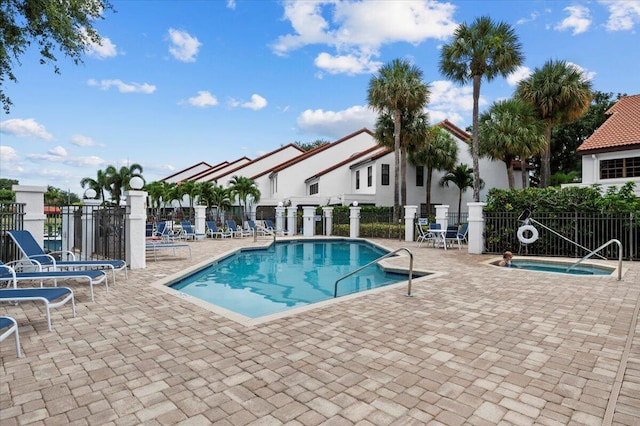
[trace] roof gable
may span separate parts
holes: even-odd
[[[631,149],[640,146],[640,94],[636,95],[621,97],[605,114],[611,115],[597,130],[578,147],[577,151],[584,155],[594,151],[611,151],[625,149]]]

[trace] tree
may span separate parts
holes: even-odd
[[[545,137],[546,145],[541,160],[540,182],[543,188],[548,186],[550,177],[551,139],[552,129],[555,125],[570,123],[583,116],[588,111],[592,96],[591,83],[577,66],[563,61],[548,60],[541,68],[536,68],[528,78],[520,81],[516,90],[516,96],[535,107],[540,118],[545,124]]]
[[[96,179],[91,178],[87,177],[81,179],[80,184],[82,188],[87,187],[96,191],[96,194],[100,195],[103,204],[106,203],[105,191],[108,189],[108,177],[105,171],[99,169],[96,174]]]
[[[329,141],[321,139],[314,140],[316,141],[306,143],[297,141],[293,143],[305,151],[310,151],[321,146],[331,143]]]
[[[11,203],[15,202],[15,194],[12,189],[13,185],[18,185],[20,181],[16,180],[8,179],[4,178],[0,178],[0,203]]]
[[[54,73],[61,73],[57,65],[56,49],[68,57],[77,65],[83,62],[83,56],[88,46],[101,43],[101,38],[92,25],[95,20],[104,19],[105,11],[114,9],[108,0],[57,1],[53,0],[3,0],[0,9],[0,19],[2,30],[0,34],[0,101],[6,113],[9,113],[12,102],[3,89],[6,79],[14,82],[18,82],[14,69],[15,65],[20,65],[20,58],[24,55],[31,44],[38,44],[41,64],[49,63],[54,64]]]
[[[457,145],[450,133],[438,126],[434,126],[429,129],[428,143],[421,149],[409,154],[409,161],[415,165],[422,165],[426,167],[426,204],[427,212],[431,212],[431,192],[433,173],[434,170],[450,170],[454,168],[457,161],[458,152]]]
[[[154,213],[156,217],[160,215],[160,209],[162,201],[166,198],[166,182],[162,181],[153,181],[155,182],[148,183],[144,186],[144,190],[148,193],[150,201],[150,208],[154,209]]]
[[[230,181],[230,193],[232,197],[237,197],[241,204],[246,218],[248,217],[246,209],[249,196],[254,202],[259,202],[261,194],[255,183],[252,179],[241,176],[234,175]]]
[[[210,192],[206,189],[202,192],[204,192],[204,196],[212,206],[215,206],[217,210],[217,215],[216,219],[220,222],[221,220],[221,214],[227,209],[231,208],[232,205],[230,197],[230,192],[229,188],[225,188],[219,185],[212,185]]]
[[[367,100],[370,107],[375,111],[379,113],[387,112],[393,115],[394,125],[394,161],[395,165],[394,176],[394,207],[393,211],[394,221],[398,220],[400,213],[400,206],[405,200],[401,199],[401,184],[400,177],[406,171],[400,170],[401,140],[401,118],[403,113],[422,110],[429,100],[429,87],[422,79],[422,71],[408,62],[400,59],[396,59],[391,62],[382,66],[378,71],[377,75],[373,76],[369,84]]]
[[[533,107],[519,99],[514,98],[509,100],[499,101],[492,104],[488,111],[481,115],[479,122],[479,155],[487,156],[493,160],[500,160],[504,162],[507,168],[508,183],[510,189],[515,189],[515,183],[513,167],[513,161],[519,158],[521,162],[523,176],[526,172],[526,159],[543,152],[545,144],[543,123],[537,117]],[[523,189],[525,181],[523,178]]]
[[[111,194],[111,198],[116,206],[119,206],[123,191],[131,189],[129,185],[130,178],[139,177],[144,180],[142,174],[143,170],[142,166],[136,163],[132,163],[129,167],[123,165],[119,170],[112,166],[108,166],[105,171],[107,182],[107,187]]]
[[[466,164],[459,164],[458,166],[447,173],[440,179],[440,185],[447,188],[451,182],[459,188],[458,215],[458,222],[460,222],[460,218],[462,199],[463,192],[466,192],[467,188],[474,188],[475,178],[473,170],[469,168]],[[481,179],[480,184],[480,188],[484,188],[484,183]]]
[[[474,180],[473,189],[473,199],[478,203],[480,190],[479,157],[479,102],[481,82],[483,77],[490,81],[499,75],[505,77],[522,64],[524,59],[521,45],[512,27],[503,22],[496,23],[488,17],[479,17],[470,26],[465,23],[460,24],[455,30],[452,42],[443,46],[439,66],[441,73],[459,84],[465,84],[471,80],[473,84],[472,145],[472,153]]]
[[[189,197],[189,201],[190,215],[193,214],[193,209],[195,197],[200,194],[200,187],[196,181],[189,180],[185,180],[178,183],[177,187],[178,187],[181,199],[185,195]]]
[[[404,172],[401,177],[401,199],[406,201],[406,172],[408,155],[423,147],[428,143],[429,128],[428,117],[426,113],[421,110],[404,111],[401,117],[401,152],[400,156],[401,168]],[[395,146],[395,139],[394,135],[395,125],[392,114],[388,112],[379,114],[376,124],[374,136],[380,145],[393,149]]]

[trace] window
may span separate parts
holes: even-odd
[[[382,164],[382,166],[381,185],[386,186],[390,185],[389,184],[389,164]]]
[[[367,169],[367,186],[370,187],[372,186],[372,166],[369,166]]]
[[[416,187],[420,187],[424,186],[424,166],[416,166]]]
[[[315,184],[311,184],[309,188],[310,188],[310,195],[312,195],[317,194],[319,189],[319,184],[317,183],[313,183]]]
[[[628,158],[605,160],[600,161],[600,179],[606,179],[623,178],[640,177],[640,157],[634,157],[632,158]]]
[[[356,189],[357,191],[360,187],[360,170],[356,171]]]

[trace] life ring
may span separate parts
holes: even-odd
[[[518,228],[517,234],[519,241],[523,244],[530,244],[535,242],[538,238],[538,231],[534,226],[530,225],[524,225]],[[531,235],[528,239],[524,235],[526,231],[531,231]]]

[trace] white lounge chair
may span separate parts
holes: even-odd
[[[11,317],[5,316],[0,316],[0,330],[7,329],[0,334],[0,342],[6,339],[9,335],[13,334],[14,336],[17,357],[21,357],[19,334],[18,328],[16,320]]]

